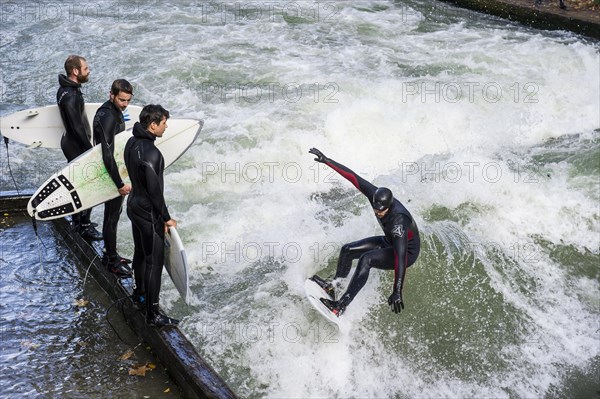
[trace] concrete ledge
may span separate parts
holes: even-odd
[[[28,202],[30,198],[33,194],[33,191],[19,193],[15,191],[5,191],[0,194],[0,212],[13,211],[26,211]]]
[[[596,39],[600,39],[600,13],[592,11],[572,10],[559,10],[557,0],[544,0],[544,6],[535,7],[534,0],[441,0],[441,1],[465,8],[497,16],[538,28],[550,30],[567,30]],[[569,5],[568,1],[565,2]]]
[[[68,221],[64,218],[54,220],[52,224],[54,232],[62,237],[78,260],[83,272],[88,271],[104,291],[114,300],[122,299],[119,307],[122,311],[126,320],[139,337],[143,339],[151,346],[154,353],[165,366],[167,372],[180,388],[184,396],[188,398],[237,399],[236,395],[227,385],[212,367],[198,354],[193,346],[181,331],[175,327],[154,328],[146,325],[144,315],[135,309],[129,297],[132,293],[131,279],[119,279],[104,268],[101,263],[101,245],[92,245],[73,232]],[[13,192],[1,192],[0,197],[0,210],[7,212],[24,211],[32,193],[20,194]]]

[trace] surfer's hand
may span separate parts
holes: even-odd
[[[166,233],[170,232],[169,231],[169,227],[177,227],[177,221],[173,219],[168,220],[170,221],[165,222],[164,226],[165,232]]]
[[[118,191],[121,196],[125,196],[129,194],[131,190],[131,186],[129,184],[125,184],[124,186],[118,189]]]
[[[309,151],[309,153],[313,154],[317,157],[314,160],[318,162],[324,163],[327,162],[328,158],[319,150],[315,148],[311,148]]]
[[[393,292],[388,299],[388,303],[391,307],[391,309],[394,313],[399,314],[404,308],[404,306],[401,293],[397,292]]]

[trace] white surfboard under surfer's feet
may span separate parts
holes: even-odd
[[[331,322],[338,324],[340,321],[340,317],[335,314],[320,301],[320,298],[330,299],[329,295],[315,282],[309,278],[310,279],[306,279],[304,286],[306,295],[309,302],[321,315]]]

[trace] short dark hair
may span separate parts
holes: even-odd
[[[150,126],[151,123],[161,124],[160,123],[164,117],[169,118],[169,112],[160,105],[156,104],[150,104],[145,106],[140,113],[139,120],[140,118],[140,123],[145,130]]]
[[[67,76],[69,76],[73,70],[74,69],[80,69],[81,67],[82,61],[87,61],[83,57],[76,55],[69,55],[66,60],[64,66]]]
[[[124,92],[128,94],[133,95],[133,88],[132,86],[127,80],[123,79],[118,79],[113,82],[110,90],[111,94],[116,95],[118,95],[120,92]]]

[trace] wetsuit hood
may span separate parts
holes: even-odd
[[[392,204],[394,200],[392,192],[387,188],[381,187],[377,188],[373,195],[372,206],[375,210],[382,211],[385,209],[389,208]]]
[[[58,78],[59,84],[60,86],[64,87],[68,87],[81,88],[81,84],[73,81],[63,74],[59,74]]]
[[[116,111],[122,114],[122,112],[120,108],[110,100],[109,100],[105,102],[98,108],[101,109],[103,108]]]
[[[148,139],[154,141],[156,140],[156,136],[152,134],[142,127],[142,125],[138,122],[137,121],[134,125],[133,130],[133,136],[137,138]]]

